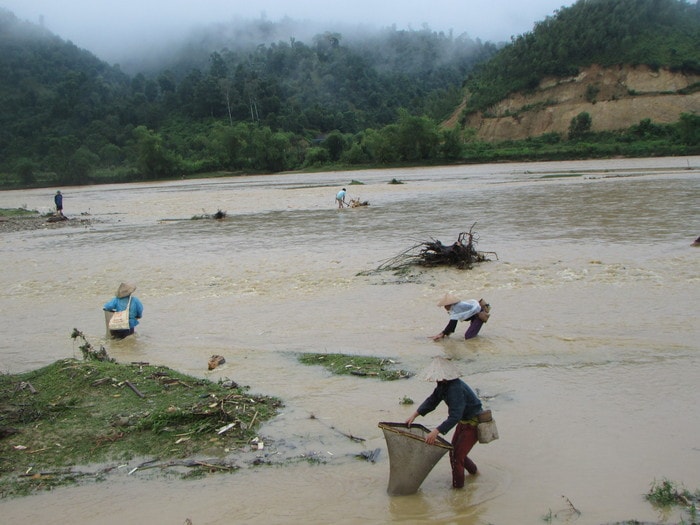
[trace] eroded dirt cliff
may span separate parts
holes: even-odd
[[[662,69],[653,70],[645,66],[622,66],[611,68],[592,66],[583,70],[576,77],[543,79],[538,88],[530,94],[515,94],[493,106],[486,111],[468,116],[462,123],[463,127],[475,129],[477,138],[484,141],[517,140],[552,132],[567,134],[572,118],[582,112],[586,112],[592,117],[592,131],[601,131],[623,129],[638,123],[644,119],[650,119],[655,123],[672,123],[677,121],[682,113],[700,113],[700,90],[685,95],[683,91],[700,81],[700,75],[680,73]],[[452,126],[462,120],[463,104],[444,125]]]

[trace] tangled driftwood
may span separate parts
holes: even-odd
[[[457,241],[449,245],[445,245],[441,241],[434,239],[417,244],[396,256],[381,263],[375,270],[380,271],[386,270],[395,271],[405,270],[412,266],[434,267],[439,266],[453,266],[460,269],[470,269],[474,264],[490,260],[487,255],[493,255],[498,259],[496,252],[484,252],[476,250],[477,236],[473,231],[474,223],[468,232],[461,232],[458,236]]]

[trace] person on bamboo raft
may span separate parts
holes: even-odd
[[[418,375],[424,380],[438,382],[434,390],[411,415],[405,422],[409,427],[419,415],[424,416],[433,411],[443,400],[448,408],[448,417],[425,437],[425,443],[434,444],[439,433],[443,435],[455,428],[451,443],[453,447],[450,451],[450,461],[452,472],[452,484],[454,488],[463,488],[465,481],[465,469],[471,475],[476,475],[478,471],[476,464],[467,456],[478,440],[478,416],[483,410],[481,401],[472,389],[460,378],[460,374],[455,365],[449,360],[443,357],[434,357],[429,365]]]
[[[462,301],[457,296],[448,293],[438,302],[437,307],[444,307],[451,318],[445,328],[439,334],[430,337],[435,341],[443,339],[455,332],[458,321],[469,321],[469,326],[465,333],[464,338],[469,339],[477,336],[483,325],[490,318],[490,305],[484,299],[476,300],[468,300]]]

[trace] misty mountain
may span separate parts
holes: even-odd
[[[466,114],[487,109],[513,92],[533,90],[544,76],[575,75],[585,64],[642,64],[700,71],[700,34],[697,7],[678,0],[580,0],[502,47],[467,37],[428,30],[326,30],[315,32],[292,21],[218,24],[196,30],[143,61],[130,63],[128,74],[121,66],[108,64],[42,28],[18,20],[13,14],[0,9],[0,174],[25,185],[55,183],[70,184],[162,178],[202,172],[271,172],[326,165],[387,165],[398,162],[415,163],[462,158],[475,134],[438,126],[461,105],[467,86]]]
[[[296,21],[286,17],[278,22],[272,22],[264,18],[250,20],[234,20],[202,26],[193,26],[189,31],[178,34],[163,34],[159,43],[144,49],[139,42],[125,43],[118,62],[121,69],[130,74],[156,75],[166,69],[181,77],[193,68],[206,68],[210,55],[214,52],[233,50],[241,52],[252,52],[259,46],[268,46],[276,43],[297,41],[309,44],[315,35],[323,32],[325,28],[318,26],[314,23]]]
[[[177,35],[164,35],[162,45],[145,49],[141,49],[126,44],[118,63],[122,70],[133,75],[140,73],[153,76],[166,69],[179,77],[194,68],[205,69],[212,53],[252,53],[261,46],[267,47],[286,43],[292,46],[297,43],[311,46],[323,35],[330,34],[342,41],[342,45],[369,58],[372,64],[383,69],[390,67],[406,72],[427,64],[401,58],[408,57],[417,47],[412,36],[419,34],[428,39],[435,33],[426,27],[416,31],[398,31],[393,27],[378,29],[366,26],[336,24],[331,27],[316,22],[295,20],[288,17],[274,23],[263,17],[258,19],[242,20],[236,19],[226,22],[194,27],[188,32]],[[454,36],[451,31],[448,35],[436,33],[445,40],[438,45],[432,58],[443,64],[475,53],[483,45],[479,39],[474,40],[465,34]],[[494,50],[495,44],[486,44],[487,49]]]
[[[295,133],[304,142],[335,131],[349,135],[395,123],[400,113],[442,120],[460,102],[462,81],[473,66],[497,51],[493,45],[428,30],[402,31],[391,29],[364,34],[356,32],[346,39],[342,33],[328,31],[309,36],[309,27],[304,28],[306,43],[293,36],[274,42],[276,37],[299,29],[290,19],[277,24],[260,20],[249,26],[220,24],[194,31],[178,45],[173,44],[158,62],[142,63],[145,69],[130,75],[40,27],[18,20],[12,13],[0,10],[0,152],[0,170],[15,171],[19,162],[28,171],[36,170],[64,174],[64,178],[81,179],[95,169],[122,169],[126,173],[139,163],[138,143],[149,140],[148,132],[177,152],[156,170],[189,162],[194,170],[216,167],[218,161],[204,160],[190,137],[206,135],[213,124],[265,127],[273,134]],[[230,169],[235,167],[274,170],[279,164],[265,160],[224,164]],[[148,129],[147,133],[135,134],[136,128]]]

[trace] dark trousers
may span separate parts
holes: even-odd
[[[472,475],[477,472],[477,467],[473,461],[468,456],[468,454],[476,443],[478,439],[477,429],[476,425],[461,423],[457,424],[452,440],[452,444],[453,448],[450,452],[450,461],[452,469],[453,488],[463,488],[465,480],[465,469]]]
[[[112,338],[118,339],[122,339],[134,333],[134,328],[131,328],[127,330],[110,330],[110,334]]]
[[[465,334],[465,339],[469,339],[477,336],[484,322],[476,315],[471,319],[470,324]]]

